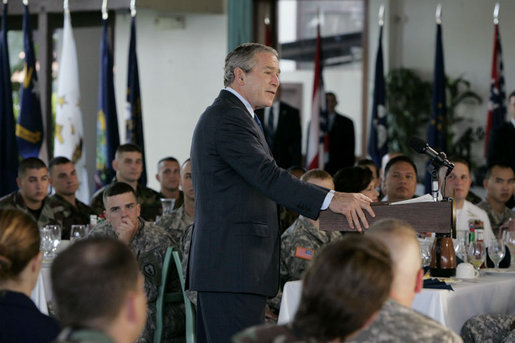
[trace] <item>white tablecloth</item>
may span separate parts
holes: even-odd
[[[49,314],[47,303],[53,299],[53,296],[51,288],[50,268],[51,264],[43,263],[36,285],[31,294],[31,298],[40,311],[45,314]]]
[[[417,294],[412,304],[413,308],[431,317],[457,333],[459,333],[464,322],[471,317],[478,314],[494,313],[515,314],[515,274],[501,274],[489,275],[482,273],[481,277],[475,280],[458,282],[451,284],[455,291],[432,289],[424,289]],[[302,281],[294,281],[285,283],[279,315],[278,323],[283,324],[292,320],[299,304],[302,287]]]

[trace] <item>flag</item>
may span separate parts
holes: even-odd
[[[447,129],[446,106],[446,84],[444,62],[442,38],[442,31],[441,24],[437,23],[436,43],[434,69],[433,100],[431,119],[429,124],[427,141],[429,145],[438,151],[447,152]],[[426,193],[431,193],[431,174],[426,171],[426,180],[425,185]]]
[[[376,58],[374,86],[373,101],[368,148],[369,154],[376,165],[380,166],[382,158],[388,152],[387,141],[387,127],[385,103],[385,85],[383,65],[383,56],[382,41],[383,27],[381,24],[380,28],[378,46]]]
[[[129,48],[128,67],[127,94],[126,140],[139,146],[142,151],[143,167],[143,171],[139,180],[139,184],[146,185],[147,181],[143,127],[142,114],[141,99],[139,83],[139,79],[138,64],[136,50],[136,43],[135,14],[131,19],[131,27]]]
[[[97,189],[111,182],[112,177],[114,177],[115,173],[112,167],[112,162],[114,159],[116,150],[119,145],[119,136],[113,78],[113,65],[112,56],[109,47],[107,33],[107,19],[103,19],[103,30],[101,44],[100,69],[99,94],[99,101],[97,119],[97,147],[96,166],[95,185]]]
[[[499,29],[499,25],[495,23],[494,30],[494,42],[490,89],[489,108],[486,129],[486,133],[484,151],[486,157],[490,135],[493,130],[501,126],[505,122],[506,110],[505,102],[506,98],[502,56],[502,50]]]
[[[8,6],[5,1],[3,5],[2,28],[0,39],[0,197],[16,190],[17,186],[16,180],[18,165],[18,151],[15,133],[15,122],[13,110],[12,90],[10,78],[11,76],[9,58],[7,34],[7,12]]]
[[[272,47],[272,35],[270,19],[267,17],[266,17],[264,22],[265,26],[265,45]]]
[[[22,158],[33,157],[39,157],[47,162],[48,158],[46,151],[46,144],[44,144],[44,131],[41,108],[39,98],[39,88],[35,62],[34,46],[32,38],[32,30],[28,6],[24,4],[23,27],[24,51],[25,52],[24,65],[24,81],[21,88],[20,101],[20,110],[18,120],[16,127],[16,133],[18,144],[19,153]]]
[[[312,104],[312,115],[309,128],[306,158],[307,169],[323,169],[324,165],[328,158],[328,124],[326,106],[326,101],[322,73],[323,69],[322,62],[323,64],[320,31],[320,23],[317,26],[317,32],[314,73],[314,78]]]
[[[80,107],[80,97],[78,68],[76,48],[72,30],[70,14],[68,9],[64,10],[64,19],[63,36],[61,57],[59,61],[59,73],[57,90],[58,96],[58,101],[56,109],[54,147],[54,156],[63,156],[69,158],[74,164],[80,184],[77,194],[77,198],[83,202],[88,203],[90,198],[89,194],[88,177],[86,167],[86,155],[84,145],[84,140],[82,120],[82,115]]]

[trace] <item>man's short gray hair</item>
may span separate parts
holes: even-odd
[[[233,82],[235,78],[234,72],[235,68],[239,67],[246,73],[250,72],[256,63],[255,59],[254,57],[256,53],[263,52],[267,52],[272,54],[276,57],[279,58],[276,50],[268,46],[257,43],[244,43],[235,48],[232,52],[228,54],[225,60],[224,75],[224,86],[226,87],[230,86]]]

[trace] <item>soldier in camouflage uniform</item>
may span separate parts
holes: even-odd
[[[74,164],[67,157],[55,157],[49,162],[50,183],[54,189],[55,193],[49,197],[63,208],[63,219],[60,224],[62,228],[63,238],[69,236],[71,225],[88,225],[90,222],[90,215],[95,214],[91,208],[77,199],[75,194],[79,186],[79,183]]]
[[[259,326],[247,329],[231,338],[233,343],[307,343],[342,342],[359,330],[377,313],[387,298],[392,278],[392,262],[386,247],[377,240],[369,237],[358,235],[352,235],[329,244],[317,254],[304,276],[303,283],[303,290],[298,309],[293,321],[285,325]],[[373,338],[368,342],[376,342]]]
[[[486,314],[475,316],[466,321],[461,330],[461,336],[465,343],[511,343],[515,342],[515,314]]]
[[[40,228],[46,225],[61,225],[63,220],[63,212],[64,208],[58,203],[54,201],[47,196],[49,182],[48,171],[44,162],[37,158],[31,157],[22,161],[19,165],[17,182],[19,190],[11,193],[5,196],[0,199],[0,208],[16,208],[32,216],[37,222]],[[66,239],[66,233],[64,233],[62,238]]]
[[[96,237],[101,236],[116,237],[129,245],[135,254],[145,279],[145,290],[147,295],[148,311],[148,317],[145,329],[137,343],[148,343],[152,342],[156,324],[156,301],[161,280],[162,267],[165,254],[168,247],[178,248],[178,244],[160,227],[150,222],[144,221],[139,215],[140,206],[136,202],[134,191],[127,183],[117,182],[107,187],[104,198],[107,220],[97,225],[87,237]],[[165,310],[164,327],[164,342],[181,342],[184,337],[185,322],[183,306],[166,306]],[[169,283],[170,290],[180,290],[180,283],[175,268],[171,268]]]
[[[160,198],[175,199],[174,209],[178,209],[183,204],[184,200],[184,195],[183,191],[179,189],[181,173],[180,170],[181,168],[178,160],[170,155],[159,160],[157,167],[158,173],[156,174],[156,178],[160,184],[160,190],[159,194]]]
[[[299,216],[292,225],[281,235],[280,279],[280,291],[287,281],[299,280],[311,261],[316,252],[320,247],[342,237],[338,232],[330,232],[320,231],[318,220],[312,220],[303,216]],[[308,172],[301,177],[301,180],[323,187],[330,189],[334,189],[334,185],[331,176],[327,172],[316,169]],[[279,290],[278,295],[267,302],[268,306],[273,313],[278,313],[282,294]]]
[[[161,215],[162,211],[160,200],[159,193],[145,186],[138,184],[143,168],[142,152],[138,146],[129,142],[128,144],[120,145],[116,152],[115,159],[112,163],[117,175],[113,179],[112,183],[119,182],[124,182],[132,186],[136,194],[138,203],[141,207],[141,217],[146,220],[150,221],[154,221],[157,215]],[[105,190],[104,186],[94,194],[90,202],[90,206],[96,214],[100,216],[104,214],[103,194]]]
[[[348,341],[353,343],[362,342],[374,342],[383,343],[406,342],[428,343],[439,342],[462,342],[461,338],[455,333],[434,320],[412,309],[411,305],[416,293],[420,292],[423,284],[423,272],[421,262],[421,255],[416,233],[410,225],[405,222],[394,219],[384,219],[375,222],[365,234],[379,240],[388,248],[393,262],[393,280],[390,291],[390,297],[384,304],[375,320],[355,337]]]

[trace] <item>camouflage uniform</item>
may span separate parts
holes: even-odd
[[[185,230],[185,232],[182,238],[181,244],[182,262],[182,269],[185,279],[187,274],[187,269],[189,257],[191,239],[193,224],[190,224]],[[186,290],[185,292],[190,300],[194,304],[195,308],[197,304],[197,291]]]
[[[505,205],[503,212],[499,213],[495,212],[487,201],[483,201],[477,205],[477,206],[484,210],[487,214],[491,225],[492,231],[496,237],[499,237],[499,229],[501,225],[507,222],[512,215],[512,211],[507,207]]]
[[[174,210],[175,210],[182,206],[184,202],[184,195],[182,190],[179,190],[179,196],[176,200],[174,204]],[[158,193],[159,198],[166,198],[166,196],[160,192]]]
[[[160,200],[159,193],[145,186],[138,184],[136,191],[137,201],[141,206],[141,211],[140,216],[144,219],[148,221],[154,221],[156,217],[162,213],[162,208]],[[90,206],[97,215],[103,215],[105,210],[103,200],[103,194],[106,186],[104,186],[95,193],[92,198],[90,202]],[[113,183],[117,181],[115,176],[112,182]]]
[[[64,207],[48,196],[44,199],[42,209],[39,218],[35,218],[34,214],[27,208],[19,191],[15,191],[5,196],[0,199],[0,209],[18,209],[32,216],[37,222],[39,229],[47,225],[62,225],[64,217]],[[62,235],[62,239],[69,239],[69,230],[67,238],[64,232]]]
[[[76,330],[69,328],[65,328],[59,335],[54,343],[117,343],[106,334],[100,331],[89,329],[80,329]]]
[[[299,214],[292,211],[281,205],[278,205],[279,220],[279,224],[280,234],[282,235],[295,221],[298,218]]]
[[[76,200],[76,206],[74,206],[61,196],[57,194],[54,194],[49,197],[53,201],[63,207],[63,217],[62,222],[59,223],[62,229],[62,239],[70,239],[70,233],[71,225],[88,225],[90,222],[90,215],[95,213],[91,208],[77,199]]]
[[[280,289],[281,291],[286,282],[301,279],[303,274],[317,250],[324,245],[341,238],[340,232],[330,232],[322,231],[317,228],[305,217],[299,216],[294,222],[281,236],[280,279]],[[272,312],[278,313],[283,292],[279,291],[275,298],[267,300],[267,305]]]
[[[232,342],[235,343],[322,343],[322,341],[301,337],[299,332],[297,332],[291,327],[290,323],[285,325],[266,325],[251,327],[239,333],[232,337]]]
[[[488,314],[484,315],[475,316],[465,322],[461,330],[461,336],[465,343],[493,343],[497,342],[502,343],[511,343],[515,342],[515,315],[511,314]]]
[[[156,302],[161,281],[162,268],[165,254],[168,247],[171,246],[177,248],[176,242],[160,227],[150,222],[144,221],[140,216],[138,230],[136,234],[132,239],[129,246],[136,256],[145,280],[145,288],[147,299],[147,322],[144,331],[138,341],[138,343],[149,343],[153,341],[153,337],[156,326]],[[164,334],[163,338],[165,342],[182,342],[181,338],[184,338],[185,323],[184,310],[184,306],[171,306],[167,305],[165,308],[164,329]],[[88,237],[117,237],[112,225],[107,221],[103,221],[94,227],[94,229],[89,233]],[[168,285],[170,291],[176,291],[180,290],[180,282],[175,268],[171,268],[169,276]]]
[[[378,315],[371,325],[359,332],[357,336],[347,342],[353,343],[362,342],[386,343],[403,342],[430,343],[437,342],[441,343],[450,342],[462,342],[462,339],[455,333],[434,320],[408,307],[402,305],[390,298],[385,302]]]
[[[173,237],[175,242],[181,242],[186,231],[186,228],[192,224],[194,219],[187,215],[184,209],[184,205],[175,210],[171,213],[162,215],[156,223],[158,225],[165,229],[167,233]]]

